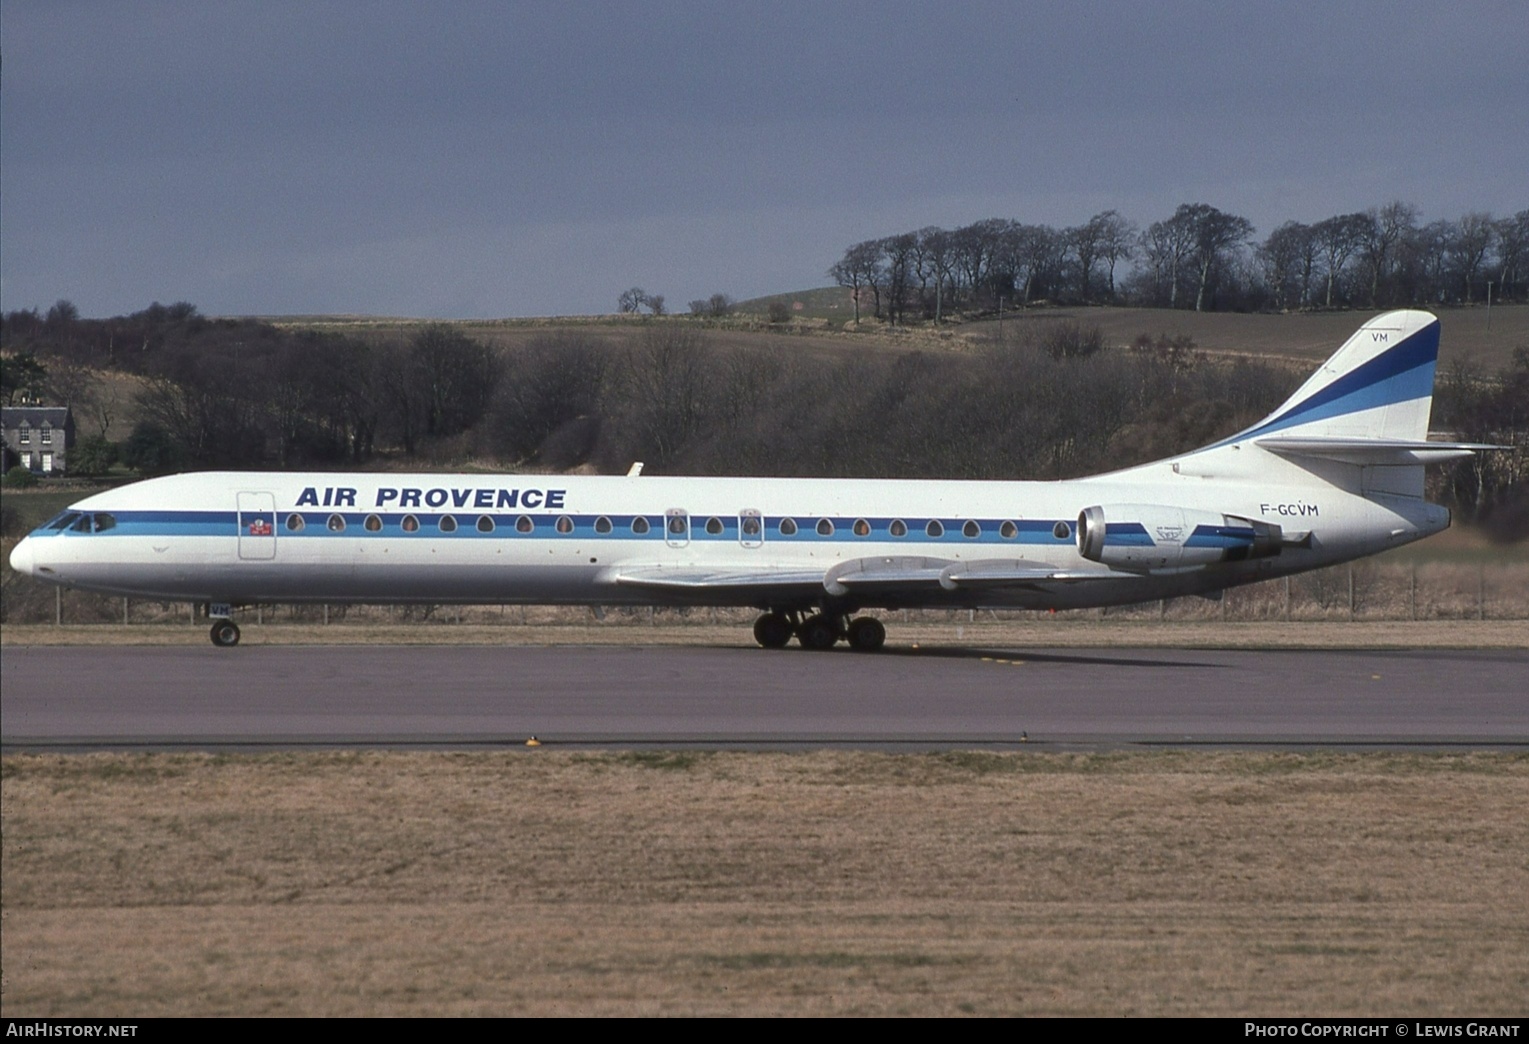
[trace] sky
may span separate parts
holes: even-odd
[[[1484,210],[1499,218],[1529,207],[1529,4],[1521,0],[1258,2],[905,3],[477,2],[4,0],[0,5],[0,309],[46,308],[66,297],[87,317],[125,314],[157,302],[190,301],[208,315],[356,314],[480,318],[607,313],[630,286],[664,295],[672,311],[719,291],[739,299],[829,284],[826,271],[853,243],[931,225],[952,228],[992,216],[1065,227],[1112,208],[1144,227],[1186,202],[1205,202],[1252,220],[1260,239],[1284,220],[1310,221],[1403,199],[1428,221]]]

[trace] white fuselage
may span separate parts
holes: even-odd
[[[1331,564],[1417,539],[1448,526],[1448,512],[1413,497],[1351,493],[1273,454],[1249,446],[1267,480],[1185,474],[1170,461],[1093,479],[1043,483],[514,475],[201,473],[150,480],[86,498],[72,508],[110,528],[39,530],[18,546],[11,563],[23,572],[82,589],[153,598],[215,602],[346,602],[809,605],[834,600],[833,586],[803,584],[799,577],[857,560],[924,560],[931,563],[1006,563],[1052,567],[1067,578],[989,586],[885,585],[843,596],[855,608],[937,605],[1057,608],[1118,604],[1213,590]],[[1080,511],[1099,504],[1164,505],[1261,521],[1280,527],[1288,541],[1278,554],[1243,561],[1122,571],[1081,556],[1075,533]],[[713,578],[695,586],[664,586],[664,576]],[[729,572],[748,580],[727,584]]]

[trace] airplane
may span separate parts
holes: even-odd
[[[885,626],[864,610],[919,607],[1065,609],[1128,604],[1187,595],[1217,596],[1227,588],[1316,569],[1400,546],[1448,528],[1450,512],[1424,500],[1423,466],[1501,447],[1427,440],[1440,322],[1431,313],[1403,309],[1371,318],[1277,410],[1249,428],[1204,448],[1098,476],[1049,482],[644,477],[639,463],[625,476],[208,472],[148,479],[84,498],[24,538],[9,556],[13,570],[90,592],[207,604],[213,644],[233,647],[241,638],[233,607],[258,603],[554,604],[600,606],[743,606],[761,609],[752,633],[762,647],[881,649]]]

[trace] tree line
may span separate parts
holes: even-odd
[[[790,339],[763,339],[756,345],[725,345],[681,318],[636,323],[618,343],[568,328],[507,346],[490,346],[446,324],[368,337],[285,329],[254,320],[207,319],[185,304],[104,320],[82,320],[65,309],[0,315],[5,396],[30,394],[73,409],[98,452],[71,455],[72,469],[104,471],[116,459],[144,475],[205,468],[272,469],[459,465],[473,459],[497,468],[622,473],[637,459],[652,473],[712,475],[1061,479],[1122,467],[1195,448],[1258,420],[1287,396],[1304,375],[1276,364],[1208,358],[1187,340],[1142,335],[1131,346],[1107,347],[1099,328],[1046,317],[960,351],[793,353]],[[1520,451],[1466,463],[1436,476],[1437,494],[1467,519],[1525,519],[1524,447],[1529,444],[1529,352],[1520,352],[1511,370],[1494,376],[1457,368],[1442,378],[1434,422],[1473,440],[1515,443]],[[134,402],[116,402],[111,370],[138,376]],[[112,421],[130,409],[137,422],[119,444],[105,441]]]
[[[1398,201],[1362,212],[1335,216],[1310,224],[1289,220],[1258,241],[1251,221],[1204,203],[1183,203],[1172,215],[1142,228],[1112,209],[1099,213],[1080,226],[1062,229],[1007,219],[985,219],[951,230],[932,226],[851,245],[828,271],[829,278],[852,292],[857,323],[865,312],[885,322],[941,321],[954,311],[982,312],[1046,301],[1069,304],[1116,303],[1152,307],[1250,311],[1353,307],[1437,306],[1498,300],[1529,301],[1529,209],[1499,220],[1484,212],[1423,224],[1416,206]]]

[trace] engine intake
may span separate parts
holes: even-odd
[[[1076,537],[1079,554],[1089,560],[1128,570],[1156,570],[1186,568],[1279,555],[1282,545],[1282,530],[1276,525],[1227,514],[1157,505],[1110,505],[1085,508],[1078,517]]]

